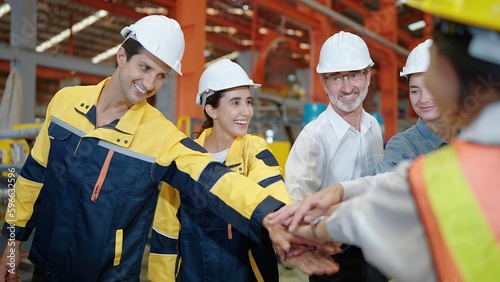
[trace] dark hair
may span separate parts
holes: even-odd
[[[460,83],[460,91],[459,102],[462,107],[469,96],[473,95],[474,91],[478,89],[477,87],[483,87],[487,88],[489,92],[493,92],[500,93],[500,66],[492,63],[471,57],[468,53],[468,49],[472,36],[464,25],[448,21],[443,20],[437,23],[433,31],[434,44],[438,47],[440,53],[448,58],[454,66],[458,74]],[[446,32],[451,29],[454,32]]]
[[[219,106],[220,99],[222,98],[224,94],[224,90],[220,91],[217,91],[212,95],[207,98],[205,102],[205,105],[210,105],[214,108],[217,109]],[[202,125],[201,130],[200,132],[193,132],[193,138],[198,138],[205,129],[214,127],[213,126],[213,120],[208,114],[204,107],[203,112],[205,117],[205,121]]]
[[[127,58],[127,63],[132,57],[133,56],[143,52],[144,48],[138,41],[132,38],[128,38],[122,43],[121,47],[123,47],[125,51]],[[116,63],[116,65],[115,68],[117,65]]]

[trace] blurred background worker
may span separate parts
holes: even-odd
[[[293,200],[298,201],[337,182],[350,180],[363,176],[374,175],[376,170],[376,163],[382,160],[383,144],[381,131],[377,120],[363,109],[363,102],[367,95],[371,76],[371,68],[374,64],[372,60],[366,43],[357,35],[347,32],[341,31],[325,41],[321,49],[318,65],[316,69],[322,86],[330,101],[327,109],[314,120],[307,124],[297,137],[288,157],[285,168],[285,185]],[[359,248],[352,246],[340,254],[333,256],[334,260],[340,264],[340,271],[330,277],[311,277],[310,281],[385,281],[378,271],[367,265]]]
[[[419,158],[412,162],[404,161],[393,172],[367,177],[378,188],[343,203],[328,219],[315,221],[313,226],[303,225],[294,229],[308,211],[329,208],[332,203],[323,195],[313,195],[296,211],[289,228],[297,234],[324,242],[332,240],[356,244],[362,248],[366,258],[388,276],[398,281],[497,281],[500,276],[500,222],[497,217],[500,212],[500,128],[498,124],[500,117],[500,20],[499,1],[485,1],[409,0],[408,5],[435,15],[437,19],[433,32],[433,43],[431,49],[431,61],[425,76],[425,82],[450,127],[461,127],[460,135],[450,144]]]
[[[148,274],[150,281],[279,281],[276,257],[271,244],[265,245],[253,241],[212,212],[189,197],[182,195],[164,186],[161,191],[153,226]],[[291,200],[285,188],[282,176],[282,171],[277,161],[270,151],[266,142],[263,138],[247,133],[249,124],[253,116],[252,96],[249,89],[261,86],[252,81],[239,65],[227,59],[223,59],[212,64],[204,71],[200,79],[196,103],[201,106],[206,119],[202,126],[202,131],[196,141],[206,149],[215,159],[258,184],[276,199],[289,203]],[[238,193],[245,194],[254,187],[243,186],[238,183],[231,183],[235,192],[234,201],[238,203]],[[287,263],[292,266],[296,266],[293,262],[302,258],[294,258]],[[299,265],[306,267],[319,267],[321,263],[316,261],[317,265]],[[319,257],[309,252],[302,257]],[[331,262],[326,256],[324,261]]]
[[[383,161],[377,164],[377,173],[386,172],[392,170],[401,160],[408,159],[413,159],[420,155],[430,152],[448,143],[453,136],[452,132],[457,131],[451,129],[445,121],[442,112],[437,106],[435,100],[425,85],[424,80],[424,75],[428,68],[430,61],[430,48],[432,44],[432,40],[428,39],[413,49],[407,59],[406,64],[402,71],[400,72],[400,76],[408,78],[409,87],[409,98],[412,108],[419,117],[415,125],[403,132],[397,134],[390,139],[386,145],[386,149]]]

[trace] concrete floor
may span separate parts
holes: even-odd
[[[282,264],[279,264],[280,282],[307,282],[308,280],[307,276],[298,270],[295,269],[293,270],[285,268]],[[19,269],[19,273],[23,282],[27,282],[31,281],[31,277],[33,269],[33,265],[25,258],[23,258]],[[142,263],[141,282],[146,281],[150,281],[146,278],[147,276],[147,259],[149,250],[147,249],[145,252],[144,258]]]

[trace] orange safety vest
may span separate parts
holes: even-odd
[[[460,141],[417,159],[411,166],[409,172],[409,181],[426,233],[439,281],[500,281],[500,146],[482,145]]]

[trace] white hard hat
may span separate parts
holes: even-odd
[[[406,64],[400,74],[401,77],[416,73],[426,72],[430,63],[430,48],[432,44],[432,39],[428,39],[421,43],[412,50],[409,55],[406,61]]]
[[[361,37],[348,32],[341,31],[335,34],[326,40],[321,49],[319,58],[319,62],[316,69],[317,73],[325,73],[360,70],[374,65],[374,63],[370,57],[368,47]]]
[[[132,38],[136,40],[148,51],[165,63],[181,76],[181,61],[185,48],[185,42],[183,33],[178,22],[163,15],[149,15],[139,20],[135,23],[122,29],[121,34],[125,39]]]
[[[256,88],[261,86],[261,84],[256,84],[248,76],[241,66],[228,59],[222,59],[210,65],[202,74],[200,78],[198,92],[196,98],[196,104],[199,105],[204,106],[206,99],[217,91],[219,91],[241,86],[248,86],[252,88]]]

